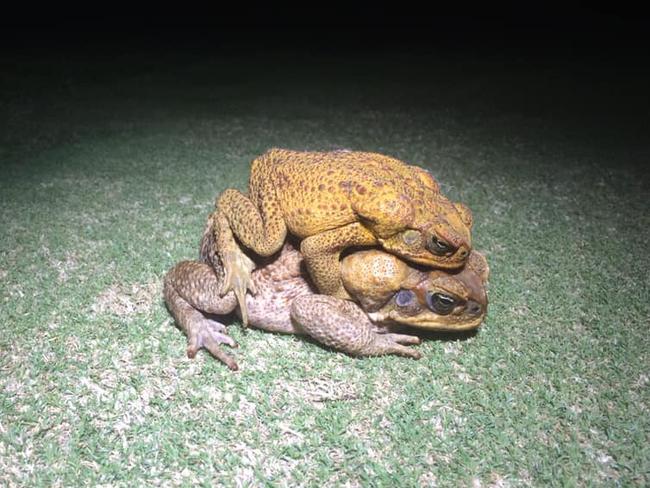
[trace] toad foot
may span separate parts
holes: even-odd
[[[237,343],[229,336],[225,333],[226,327],[219,322],[207,318],[193,323],[187,332],[188,336],[188,341],[187,354],[189,358],[194,358],[199,350],[203,348],[210,352],[215,358],[227,365],[230,370],[238,370],[238,366],[235,360],[220,348],[220,344],[226,344],[234,348],[238,347]]]
[[[248,326],[248,311],[246,303],[246,293],[249,289],[252,294],[256,294],[257,290],[252,279],[252,271],[256,268],[254,263],[236,244],[227,250],[224,250],[222,259],[225,272],[224,279],[219,290],[219,294],[223,296],[232,290],[238,302],[244,327]]]

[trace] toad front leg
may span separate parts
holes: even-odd
[[[341,279],[339,262],[341,251],[351,246],[370,246],[377,243],[375,236],[358,222],[327,231],[305,238],[301,243],[301,252],[311,277],[321,294],[331,295],[339,298],[350,299],[349,295],[343,286]]]
[[[421,354],[405,345],[420,344],[421,340],[416,336],[389,333],[383,334],[375,331],[372,323],[361,309],[355,304],[351,302],[324,295],[305,295],[297,298],[293,301],[291,308],[291,317],[305,333],[321,343],[354,356],[376,356],[392,354],[419,359]]]
[[[238,365],[234,359],[220,349],[220,344],[226,344],[232,347],[237,347],[236,342],[226,334],[225,325],[213,319],[207,317],[204,313],[221,315],[231,313],[238,303],[232,293],[220,298],[217,292],[220,285],[220,277],[208,264],[188,261],[184,261],[173,267],[164,278],[164,300],[179,326],[186,333],[188,340],[187,356],[191,358],[195,356],[199,349],[204,348],[210,352],[213,356],[225,364],[232,370],[238,370]]]

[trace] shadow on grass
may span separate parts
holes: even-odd
[[[480,329],[476,330],[458,331],[457,332],[451,331],[442,331],[426,330],[406,325],[396,325],[391,327],[391,332],[400,333],[417,336],[425,341],[435,341],[448,342],[462,340],[467,340],[472,338],[478,334]]]

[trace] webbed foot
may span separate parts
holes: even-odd
[[[238,366],[235,360],[220,348],[220,344],[226,344],[234,348],[239,346],[231,337],[227,335],[225,326],[218,321],[206,318],[204,318],[193,322],[186,332],[188,336],[188,341],[187,354],[189,358],[194,358],[199,350],[203,348],[207,350],[217,359],[227,365],[230,370],[238,370]]]

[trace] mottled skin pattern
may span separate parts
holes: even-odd
[[[396,257],[375,249],[354,253],[341,260],[343,283],[359,304],[317,293],[306,277],[300,254],[287,242],[277,258],[261,264],[251,275],[258,294],[246,296],[250,323],[254,327],[274,332],[308,335],[320,343],[356,356],[395,354],[418,359],[420,353],[406,346],[420,343],[420,339],[411,335],[392,333],[391,328],[396,324],[407,324],[415,327],[434,330],[464,330],[478,328],[488,308],[485,288],[488,272],[487,264],[480,254],[473,252],[468,264],[462,271],[450,274],[438,271],[426,272],[414,269]],[[238,309],[236,298],[231,291],[221,298],[218,294],[224,275],[216,254],[206,256],[207,262],[182,261],[169,271],[164,279],[164,297],[169,309],[188,338],[188,356],[193,357],[200,348],[205,348],[231,369],[238,369],[235,360],[219,348],[222,342],[236,348],[236,343],[227,335],[225,326],[212,315],[226,315]],[[436,293],[452,294],[457,301],[456,306],[442,314],[432,311],[429,297]],[[204,246],[210,249],[209,238],[204,234]]]
[[[226,271],[220,294],[234,289],[241,308],[245,307],[244,297],[247,288],[255,292],[250,276],[254,263],[240,249],[234,237],[244,246],[261,256],[269,256],[278,251],[289,232],[303,240],[300,248],[312,279],[321,293],[341,298],[350,298],[341,280],[338,263],[341,251],[352,246],[378,246],[411,262],[442,269],[457,269],[463,266],[471,250],[471,212],[464,205],[451,202],[440,193],[438,184],[428,172],[390,157],[374,153],[350,151],[306,152],[272,149],[252,162],[248,196],[234,189],[225,190],[218,198],[214,218],[217,247]]]

